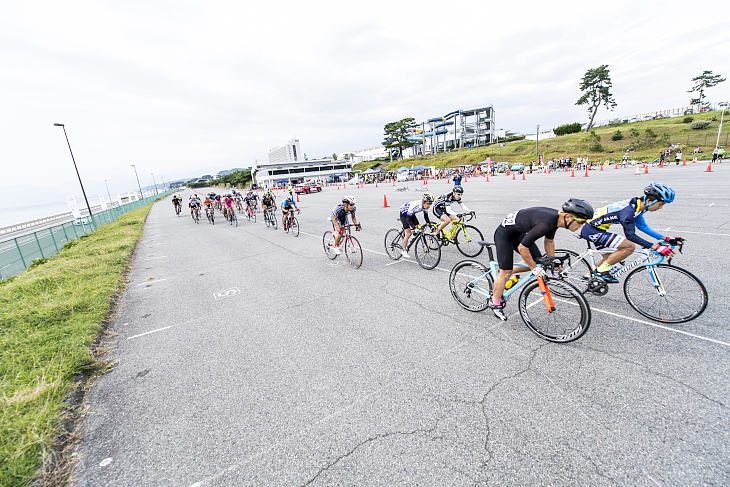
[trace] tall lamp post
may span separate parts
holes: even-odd
[[[163,193],[165,190],[166,184],[164,179],[165,178],[161,176],[163,183]]]
[[[151,173],[153,178],[153,182],[155,187],[156,194],[159,194],[156,184],[155,177],[154,179],[154,175],[155,174]]]
[[[109,198],[109,201],[111,207],[112,199],[109,190],[106,178],[105,180],[105,184]]]
[[[71,148],[70,143],[65,130],[65,125],[58,123],[54,123],[54,126],[58,126],[62,127],[64,132],[74,165],[77,175],[87,207],[89,214],[89,218],[93,226],[92,212],[80,177],[80,176]]]
[[[138,186],[140,191],[140,197],[143,197],[143,195],[137,172],[136,170],[136,166],[133,164],[130,165],[133,167],[134,167],[135,174],[138,182]]]

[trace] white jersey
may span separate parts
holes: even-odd
[[[423,212],[427,214],[427,210],[423,209],[422,202],[419,198],[419,200],[412,201],[405,204],[400,207],[400,213],[404,215],[411,216],[419,212]]]

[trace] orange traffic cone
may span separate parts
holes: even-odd
[[[708,164],[708,166],[705,172],[712,172],[712,164],[711,160]]]
[[[522,176],[522,180],[523,180],[527,179],[525,177],[525,173],[523,172]]]
[[[586,164],[585,170],[584,177],[589,177],[588,172],[588,167]]]
[[[644,169],[644,174],[649,174],[648,170],[648,166],[646,163]]]
[[[384,195],[383,204],[383,208],[387,208],[388,206],[386,195]]]
[[[450,184],[450,178],[451,177],[447,178],[447,184]]]
[[[616,162],[615,169],[618,169],[618,165]]]
[[[603,164],[601,164],[600,167],[600,171],[603,171]]]
[[[486,178],[486,182],[489,182],[489,178],[487,174]]]
[[[697,158],[696,155],[693,159],[692,163],[697,163]]]
[[[686,166],[686,158],[685,160],[684,158],[683,163],[683,164],[681,165]]]
[[[571,176],[569,177],[575,177],[574,171],[574,167],[571,171]]]
[[[300,202],[299,198],[298,193],[294,193],[296,194],[296,202]]]
[[[377,181],[376,180],[375,186],[377,189],[378,185]]]
[[[515,176],[514,172],[512,172],[512,180],[515,180],[516,179]]]

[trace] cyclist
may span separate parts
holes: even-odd
[[[243,199],[241,193],[234,190],[234,192],[233,192],[235,204],[239,207],[239,211],[242,207],[242,201]]]
[[[253,213],[256,205],[256,202],[252,192],[250,191],[249,191],[244,199],[245,204],[246,202],[246,207],[247,211],[250,210],[252,214]]]
[[[334,228],[335,240],[334,252],[339,255],[341,252],[339,245],[342,238],[342,227],[348,225],[348,215],[352,215],[352,220],[356,227],[356,231],[360,231],[361,227],[355,215],[356,211],[356,200],[354,196],[350,195],[345,195],[342,200],[341,204],[336,205],[333,209],[331,215],[331,220]]]
[[[276,208],[276,204],[275,197],[271,191],[267,191],[264,195],[262,199],[262,209],[265,215],[266,210],[269,208],[275,209]]]
[[[253,199],[253,203],[254,209],[255,210],[258,203],[259,197],[258,193],[251,191],[250,190],[250,194]]]
[[[469,210],[463,202],[462,200],[463,188],[462,186],[455,186],[452,191],[453,192],[443,194],[437,198],[433,206],[433,214],[442,221],[435,233],[437,235],[450,223],[459,220],[457,213],[452,210],[451,209],[450,205],[455,202],[460,204],[464,213],[469,213],[475,216],[475,212]]]
[[[222,206],[221,202],[222,198],[220,194],[216,194],[215,196],[214,194],[215,205],[216,209],[221,210],[222,210]]]
[[[644,195],[618,202],[598,209],[594,218],[590,219],[581,231],[580,236],[592,242],[598,250],[606,250],[602,260],[597,263],[597,275],[608,282],[614,283],[618,282],[611,272],[612,266],[624,260],[633,253],[637,245],[654,250],[666,257],[670,257],[674,255],[673,249],[665,244],[675,245],[685,239],[681,237],[667,237],[648,226],[644,219],[643,214],[648,211],[653,212],[662,209],[666,203],[674,202],[675,194],[673,189],[663,184],[652,182],[644,188]],[[605,231],[614,223],[620,223],[623,228],[625,237]],[[660,241],[653,244],[635,234],[636,229]],[[612,272],[617,271],[619,267]]]
[[[423,211],[426,224],[430,224],[430,220],[428,212],[434,201],[434,197],[432,193],[422,193],[421,199],[412,201],[405,204],[400,207],[400,219],[403,226],[404,236],[401,253],[404,258],[408,258],[407,248],[407,244],[415,229],[420,227],[418,219],[416,214]]]
[[[177,208],[181,207],[182,201],[180,195],[174,195],[172,201],[176,214],[179,213],[179,209]]]
[[[199,210],[201,206],[201,202],[197,194],[189,196],[189,206],[191,210],[191,217],[197,210],[199,213]]]
[[[287,216],[291,211],[296,210],[299,214],[300,210],[297,207],[292,196],[288,196],[282,203],[281,207],[282,209],[282,224],[285,231],[286,229],[286,222]]]
[[[203,202],[205,210],[206,210],[206,215],[210,214],[212,217],[214,214],[214,209],[213,207],[214,201],[212,198],[212,193],[211,193],[207,195],[206,196]]]
[[[234,200],[231,194],[229,193],[224,195],[223,202],[223,211],[224,217],[228,219],[232,218],[230,213],[235,210],[233,208]]]
[[[499,272],[494,284],[494,291],[490,305],[494,314],[503,321],[507,319],[504,309],[503,295],[506,283],[513,273],[524,272],[530,269],[536,277],[542,272],[542,268],[537,266],[535,260],[541,257],[541,253],[536,244],[537,239],[544,237],[544,246],[547,256],[554,256],[555,252],[554,238],[558,228],[565,228],[575,233],[588,219],[593,217],[594,209],[588,202],[578,199],[570,199],[562,205],[562,211],[550,208],[536,207],[522,209],[507,215],[495,231],[494,238],[499,268]],[[514,266],[513,251],[518,252],[527,266]]]

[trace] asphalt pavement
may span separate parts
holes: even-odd
[[[449,294],[448,271],[464,257],[453,246],[445,247],[438,269],[424,271],[413,259],[389,260],[382,239],[389,228],[396,228],[399,205],[420,198],[422,182],[369,185],[300,196],[299,238],[254,222],[240,215],[238,228],[222,221],[194,223],[185,213],[176,217],[169,197],[152,206],[134,262],[130,280],[114,322],[113,369],[98,380],[87,395],[88,412],[73,478],[76,486],[405,485],[730,485],[730,378],[729,289],[723,284],[729,268],[723,259],[730,231],[730,169],[723,163],[707,174],[705,164],[648,169],[650,174],[635,175],[632,168],[559,174],[466,179],[464,201],[478,216],[473,222],[488,240],[505,214],[529,206],[559,207],[569,196],[587,199],[596,207],[638,195],[651,179],[668,184],[678,192],[675,202],[645,217],[650,226],[666,234],[687,237],[687,244],[674,263],[695,273],[709,290],[709,306],[702,316],[684,325],[666,325],[643,318],[627,304],[618,284],[604,297],[590,297],[593,324],[581,340],[568,344],[550,344],[527,330],[513,302],[507,305],[509,321],[500,322],[487,311],[476,314],[462,309]],[[356,235],[365,251],[362,268],[352,269],[341,256],[330,262],[321,245],[331,208],[348,192],[357,198],[357,215],[364,229]],[[559,229],[556,246],[581,251],[585,244]],[[428,190],[437,195],[451,189],[446,181],[428,181]]]

